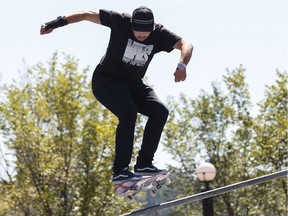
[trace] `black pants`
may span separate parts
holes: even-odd
[[[151,164],[154,157],[154,153],[156,152],[163,128],[167,120],[169,112],[168,110],[159,99],[152,88],[142,83],[136,87],[128,87],[122,84],[114,84],[98,89],[94,89],[93,92],[98,101],[102,104],[118,117],[119,123],[117,127],[116,134],[115,159],[114,161],[113,172],[117,173],[124,167],[130,166],[133,148],[135,125],[137,114],[138,112],[148,117],[148,120],[145,127],[142,143],[137,160],[137,165],[142,165]]]

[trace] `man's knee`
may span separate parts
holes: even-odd
[[[163,117],[165,120],[166,121],[169,115],[169,109],[165,106],[163,106],[162,113]]]
[[[157,109],[158,110],[154,113],[154,117],[160,120],[161,121],[166,122],[167,119],[169,114],[169,110],[168,109],[165,105],[161,104],[160,104]]]

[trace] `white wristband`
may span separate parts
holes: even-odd
[[[177,66],[177,69],[186,69],[186,67],[187,65],[183,63],[179,62]]]

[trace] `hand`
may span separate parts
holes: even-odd
[[[40,31],[40,35],[48,34],[52,32],[54,30],[51,28],[46,29],[46,25],[41,25]]]
[[[184,81],[185,80],[187,75],[186,74],[186,68],[177,68],[174,74],[175,79],[175,83],[176,82]]]

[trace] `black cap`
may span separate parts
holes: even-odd
[[[132,29],[136,31],[146,32],[150,32],[154,30],[154,18],[152,10],[144,6],[140,6],[133,11],[132,18]]]

